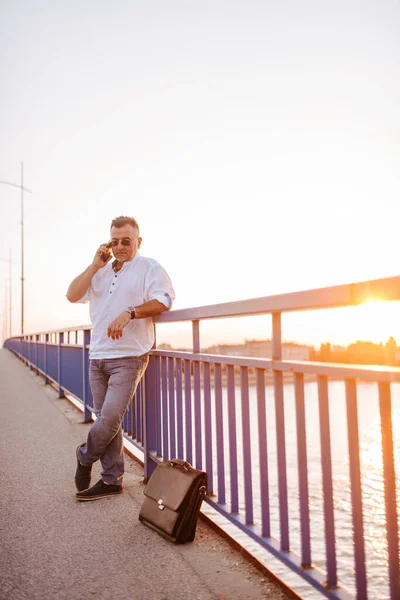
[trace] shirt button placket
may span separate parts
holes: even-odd
[[[114,286],[115,284],[115,282],[111,282],[113,283],[110,285]],[[109,293],[112,294],[112,290],[110,290]],[[117,278],[117,274],[115,274],[115,278]]]

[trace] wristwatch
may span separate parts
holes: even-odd
[[[130,306],[126,309],[128,313],[129,312],[131,320],[136,318],[136,308],[134,306]]]

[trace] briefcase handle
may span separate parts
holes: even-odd
[[[184,471],[188,471],[192,469],[192,465],[189,463],[185,461],[177,459],[172,459],[168,461],[171,467],[180,468],[186,470]]]

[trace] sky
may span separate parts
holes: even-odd
[[[399,274],[400,164],[400,4],[394,0],[284,1],[160,1],[80,2],[1,0],[0,5],[0,180],[19,184],[24,163],[24,185],[34,193],[24,193],[25,287],[25,333],[89,324],[88,306],[69,304],[64,295],[70,282],[89,265],[98,245],[108,239],[111,219],[122,214],[137,218],[143,239],[141,254],[155,258],[168,270],[176,291],[175,309],[213,304],[391,276]],[[284,316],[284,339],[316,344],[326,341],[349,343],[354,339],[385,339],[392,334],[400,340],[400,306],[397,302],[387,306]],[[12,334],[20,333],[21,277],[21,210],[19,189],[0,184],[0,305],[3,318],[2,333],[8,324],[9,258],[12,254]],[[270,317],[207,322],[201,326],[202,345],[269,337]],[[161,326],[158,339],[179,347],[190,341],[190,324]]]

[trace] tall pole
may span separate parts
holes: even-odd
[[[5,305],[5,309],[3,315],[3,330],[2,334],[5,341],[7,338],[8,323],[7,322],[7,286],[4,286],[4,290],[5,294],[4,297]]]
[[[24,220],[23,191],[23,162],[21,162],[21,334],[24,335]]]
[[[12,337],[12,265],[12,252],[10,247],[9,271],[9,337]]]
[[[27,188],[23,188],[23,162],[21,162],[21,184],[17,184],[9,181],[0,180],[0,184],[9,185],[21,189],[21,334],[25,333],[24,332],[24,206],[23,202],[24,198],[24,191],[31,193],[33,192]]]

